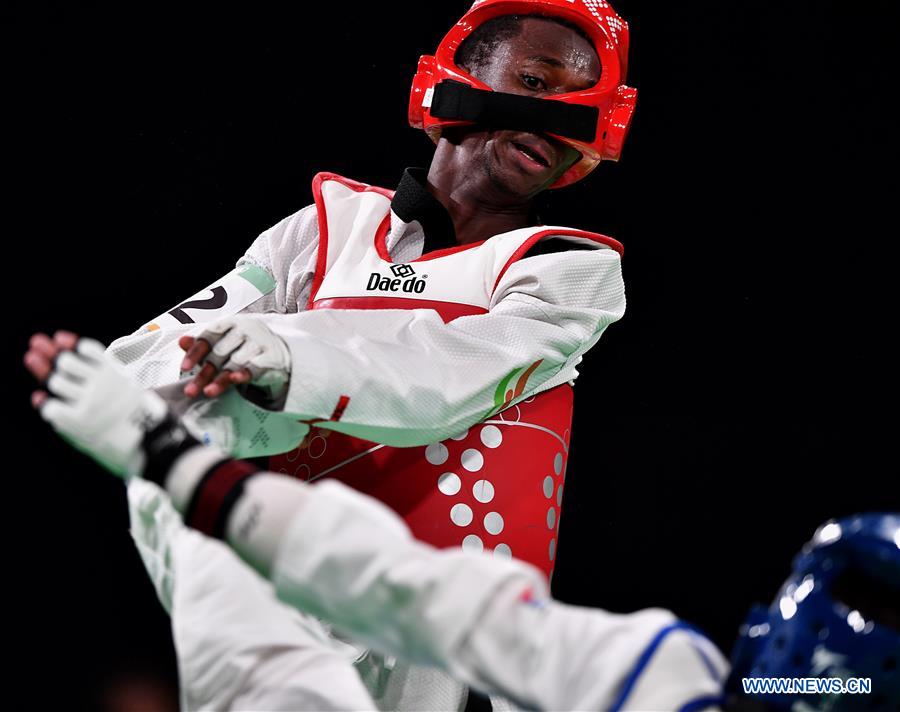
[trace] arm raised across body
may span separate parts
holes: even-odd
[[[316,422],[319,426],[390,445],[411,446],[432,443],[449,437],[507,406],[540,391],[575,379],[582,355],[594,345],[608,326],[623,316],[625,303],[619,256],[611,250],[563,252],[530,257],[513,264],[499,283],[487,314],[460,317],[446,324],[432,309],[323,309],[288,315],[250,315],[239,319],[262,323],[286,344],[291,354],[290,381],[282,411],[300,420]],[[511,401],[506,394],[520,378],[524,386]]]
[[[180,338],[197,330],[199,324],[210,323],[235,314],[291,313],[305,307],[304,295],[310,288],[318,241],[315,206],[310,205],[287,217],[259,235],[232,271],[156,318],[144,324],[135,332],[115,340],[109,347],[109,353],[143,387],[159,387],[179,381],[184,353],[178,343]]]

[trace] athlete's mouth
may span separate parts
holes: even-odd
[[[513,146],[522,153],[526,155],[530,159],[548,168],[550,165],[546,158],[542,154],[531,148],[521,143],[516,142],[512,142]]]

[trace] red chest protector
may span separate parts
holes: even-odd
[[[564,475],[567,461],[573,404],[572,387],[566,383],[523,400],[519,399],[539,361],[512,371],[496,388],[495,407],[484,420],[452,438],[425,446],[401,448],[375,443],[315,426],[295,450],[270,458],[269,469],[310,481],[332,477],[385,503],[402,516],[417,539],[441,548],[458,546],[503,557],[514,556],[541,569],[549,578],[554,564]],[[330,174],[318,174],[313,183],[319,223],[319,249],[309,308],[395,309],[433,308],[447,323],[462,316],[487,313],[494,288],[507,268],[540,240],[550,236],[621,250],[619,243],[603,236],[566,228],[535,227],[504,233],[484,242],[429,253],[407,264],[392,264],[384,242],[391,224],[390,201],[393,193]]]

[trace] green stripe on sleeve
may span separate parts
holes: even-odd
[[[250,283],[255,287],[264,295],[272,291],[276,287],[276,282],[273,276],[266,270],[255,265],[246,264],[238,268],[238,275]]]

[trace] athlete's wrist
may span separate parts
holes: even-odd
[[[140,476],[145,479],[153,482],[161,487],[165,488],[168,477],[179,457],[196,447],[202,447],[201,443],[189,433],[182,423],[167,411],[165,417],[152,428],[145,433],[141,445],[141,452],[143,460]]]
[[[259,470],[255,465],[231,458],[213,446],[206,446],[193,437],[181,422],[168,412],[166,417],[146,432],[140,449],[143,459],[142,478],[154,483],[166,491],[176,509],[182,516],[186,524],[211,537],[223,539],[233,509],[243,493],[244,483]]]

